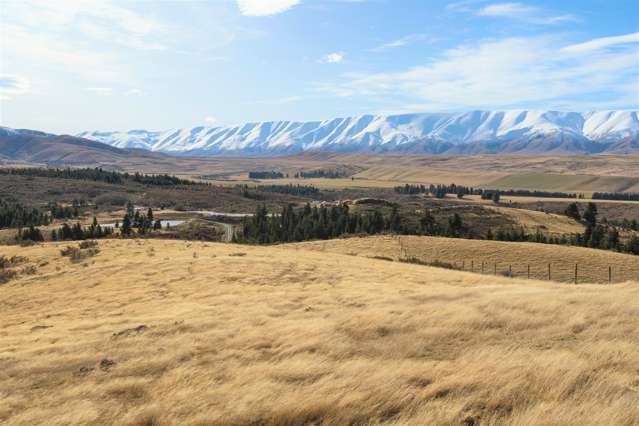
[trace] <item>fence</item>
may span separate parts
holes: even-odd
[[[546,262],[538,260],[517,262],[486,260],[479,256],[463,259],[455,259],[450,256],[427,256],[414,252],[404,245],[400,238],[399,260],[427,265],[445,267],[457,270],[485,274],[517,278],[544,280],[574,284],[587,283],[619,283],[631,280],[639,280],[639,269],[635,266],[627,266],[616,264],[605,264],[593,262],[576,262],[564,261]]]

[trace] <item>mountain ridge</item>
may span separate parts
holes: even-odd
[[[117,168],[117,164],[123,160],[140,159],[156,159],[167,155],[133,148],[122,149],[96,141],[67,135],[56,135],[35,130],[21,129],[13,129],[0,126],[0,164],[10,164],[45,165],[49,167],[93,167],[110,164]]]
[[[464,113],[422,113],[391,115],[366,115],[318,121],[274,121],[245,123],[236,126],[196,127],[159,131],[133,130],[126,132],[88,131],[75,135],[121,148],[138,148],[178,155],[278,155],[302,152],[353,152],[423,154],[440,154],[444,153],[465,155],[484,154],[517,153],[589,154],[607,152],[633,152],[639,148],[639,118],[636,110],[587,112],[581,113],[538,110],[513,110],[509,111],[472,111]]]

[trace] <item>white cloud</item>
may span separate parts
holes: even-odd
[[[639,32],[625,35],[599,38],[582,43],[570,45],[563,48],[562,50],[566,52],[579,53],[597,50],[616,45],[631,43],[639,43]]]
[[[39,67],[46,66],[72,74],[81,76],[88,80],[97,81],[117,81],[122,79],[122,68],[111,54],[101,52],[88,48],[84,45],[68,41],[61,37],[34,32],[24,27],[11,24],[3,24],[0,28],[0,34],[4,40],[11,41],[2,45],[2,59],[10,66],[17,62],[24,62],[25,60],[32,61]]]
[[[166,36],[168,26],[133,10],[124,5],[105,0],[66,0],[46,1],[23,0],[18,2],[5,2],[2,6],[2,24],[0,28],[0,41],[2,45],[2,61],[8,65],[4,69],[14,71],[25,68],[48,75],[53,71],[81,77],[88,84],[99,86],[105,84],[126,83],[129,77],[127,70],[131,67],[118,59],[122,48],[149,50],[158,50],[166,48],[160,39]]]
[[[521,3],[512,2],[510,3],[497,3],[486,5],[477,11],[477,15],[491,17],[502,17],[521,20],[534,24],[545,25],[550,25],[565,22],[572,22],[580,20],[576,16],[567,14],[554,16],[549,15],[545,13],[538,8],[526,5]]]
[[[113,93],[113,89],[109,87],[89,87],[84,89],[86,90],[86,91],[94,93],[98,95],[105,96],[109,96]]]
[[[204,118],[204,122],[209,125],[217,124],[218,120],[216,117],[212,116],[207,116]]]
[[[30,84],[28,80],[24,77],[18,75],[4,74],[0,74],[0,100],[7,100],[12,99],[13,96],[28,93],[30,88]]]
[[[531,37],[484,41],[469,45],[460,46],[445,53],[443,57],[428,64],[397,72],[362,74],[347,74],[344,83],[318,85],[317,90],[340,96],[361,96],[400,97],[416,104],[430,105],[432,109],[491,108],[505,108],[538,103],[569,103],[576,99],[589,98],[612,102],[625,96],[629,87],[639,85],[639,58],[635,49],[627,46],[619,46],[615,49],[601,49],[593,51],[566,52],[561,46],[561,40],[549,37]],[[636,95],[634,103],[626,106],[636,108]]]
[[[426,34],[411,34],[395,40],[382,44],[371,50],[374,51],[380,51],[402,47],[415,42],[427,40],[434,41],[435,39],[430,37]]]
[[[334,52],[324,56],[321,61],[322,62],[332,64],[343,62],[345,55],[343,52]]]
[[[141,95],[142,93],[143,92],[139,89],[135,88],[131,89],[130,88],[127,92],[126,90],[126,95],[131,96]]]
[[[520,3],[499,3],[495,4],[487,5],[478,11],[478,15],[483,16],[494,16],[517,17],[529,14],[535,11],[535,9],[531,7],[524,5]]]
[[[150,50],[164,49],[164,45],[154,37],[167,31],[167,25],[108,0],[91,1],[87,0],[60,0],[45,2],[30,0],[24,0],[19,2],[8,2],[2,6],[7,8],[5,16],[9,17],[15,24],[39,33],[47,33],[59,36],[73,30],[78,31],[85,36],[92,39],[115,44],[135,49]]]
[[[300,3],[300,0],[237,0],[238,7],[242,15],[251,16],[268,16],[281,13]]]

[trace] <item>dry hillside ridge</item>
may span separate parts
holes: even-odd
[[[8,425],[63,424],[201,425],[254,424],[258,425],[330,424],[411,424],[630,425],[639,423],[639,283],[579,286],[487,276],[283,246],[259,247],[166,240],[100,240],[98,254],[74,262],[59,253],[66,244],[50,243],[29,247],[1,247],[4,256],[22,255],[35,270],[0,286],[0,423]]]
[[[639,256],[580,247],[522,242],[511,242],[419,236],[371,236],[322,241],[303,242],[288,245],[292,248],[369,257],[383,257],[395,260],[413,258],[429,263],[437,261],[449,263],[469,271],[480,272],[483,261],[485,274],[494,274],[496,263],[498,274],[506,273],[511,266],[514,277],[527,278],[529,264],[532,279],[548,280],[548,264],[551,265],[551,281],[574,283],[575,264],[578,264],[578,283],[609,283],[609,267],[612,267],[612,278],[615,283],[639,280]]]

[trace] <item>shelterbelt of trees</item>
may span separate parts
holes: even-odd
[[[348,177],[347,173],[338,170],[326,169],[317,169],[319,170],[303,171],[299,171],[294,174],[294,178],[320,178],[335,179]],[[251,179],[278,179],[289,178],[289,174],[274,170],[268,171],[250,171],[247,176]]]
[[[162,186],[185,185],[210,185],[209,183],[197,182],[166,174],[142,174],[137,172],[133,174],[102,170],[102,168],[84,168],[74,169],[68,168],[64,169],[54,168],[10,168],[8,169],[0,169],[0,174],[39,177],[69,179],[102,182],[113,184],[123,184],[127,182],[134,182],[146,185]]]
[[[258,192],[260,191],[271,192],[275,192],[279,194],[286,194],[300,197],[319,198],[322,194],[318,187],[311,185],[298,185],[288,184],[286,185],[262,185],[254,187],[250,187],[247,185],[238,185],[236,186],[242,190],[242,196],[249,198],[259,198],[252,195],[251,190]]]
[[[488,189],[476,188],[460,185],[453,184],[447,185],[416,185],[406,184],[402,186],[398,186],[394,188],[397,193],[413,195],[423,193],[428,193],[438,198],[443,198],[448,194],[456,195],[460,198],[466,195],[481,195],[483,199],[498,199],[500,195],[511,196],[546,197],[547,198],[583,198],[582,194],[555,192],[532,190],[518,190],[512,189],[506,190]]]
[[[634,201],[639,201],[639,193],[614,193],[598,192],[594,192],[591,199],[608,200]]]

